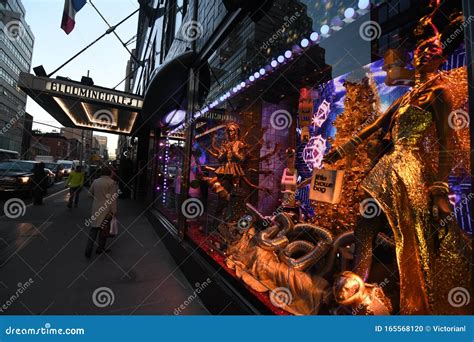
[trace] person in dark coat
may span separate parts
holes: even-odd
[[[33,182],[32,188],[33,194],[33,201],[34,205],[39,205],[43,204],[43,198],[45,191],[46,193],[47,185],[48,181],[46,173],[44,169],[45,166],[43,162],[41,162],[34,165],[33,172],[32,182]]]

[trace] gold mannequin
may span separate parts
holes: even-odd
[[[438,70],[444,59],[439,32],[433,24],[431,15],[422,18],[415,32],[418,42],[414,56],[415,78],[416,82],[413,89],[394,103],[389,109],[372,124],[366,127],[347,143],[327,155],[326,162],[333,162],[347,155],[351,155],[358,145],[382,127],[389,127],[393,144],[393,150],[386,152],[361,184],[363,188],[380,206],[394,234],[400,279],[400,314],[469,314],[472,309],[468,306],[455,307],[450,299],[453,289],[460,286],[471,292],[471,268],[472,246],[454,222],[450,221],[449,227],[442,228],[439,221],[451,214],[451,210],[448,197],[449,191],[447,180],[453,165],[453,159],[448,142],[454,133],[448,122],[449,115],[452,111],[453,95]],[[425,155],[419,151],[422,139],[434,125],[439,151],[436,172],[429,172]],[[371,222],[366,220],[365,224],[369,226]]]

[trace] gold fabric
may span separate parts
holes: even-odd
[[[286,297],[279,307],[295,315],[317,315],[322,304],[328,304],[331,294],[329,283],[324,278],[294,269],[279,261],[278,257],[274,253],[260,248],[256,242],[255,235],[255,228],[251,227],[248,231],[245,232],[240,240],[234,244],[229,246],[227,253],[226,263],[229,268],[235,270],[237,277],[241,278],[249,287],[258,292],[269,293],[270,297],[281,292],[286,293]]]
[[[448,299],[449,291],[456,287],[463,287],[471,292],[471,270],[469,262],[472,254],[470,243],[452,220],[448,226],[442,227],[431,220],[430,207],[430,199],[424,166],[423,156],[420,152],[419,146],[424,134],[433,122],[431,113],[413,105],[408,104],[400,108],[396,115],[391,133],[394,144],[393,151],[381,158],[362,183],[362,187],[376,200],[387,217],[394,234],[400,279],[400,304],[401,314],[470,314],[470,306],[454,307]],[[439,246],[434,242],[439,240]]]

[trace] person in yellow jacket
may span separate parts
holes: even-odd
[[[70,186],[69,195],[69,200],[67,206],[68,208],[72,208],[73,201],[76,208],[79,200],[79,194],[83,186],[85,176],[82,170],[82,166],[77,166],[74,171],[70,173],[66,182],[66,187]]]

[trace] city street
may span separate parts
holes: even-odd
[[[43,206],[33,206],[27,203],[24,215],[14,219],[4,216],[0,218],[0,240],[2,244],[0,255],[0,297],[8,309],[2,313],[13,314],[171,314],[194,292],[144,216],[143,208],[134,200],[118,200],[119,235],[107,242],[112,251],[108,254],[94,255],[88,261],[84,255],[84,249],[87,239],[88,229],[85,225],[85,220],[90,213],[91,201],[85,190],[81,194],[81,201],[78,208],[70,209],[66,208],[67,192],[62,184],[57,184],[51,188]],[[208,314],[197,298],[179,312],[182,314]],[[23,289],[22,293],[16,298],[19,289]],[[6,201],[2,200],[2,209]],[[98,296],[102,292],[103,297]]]

